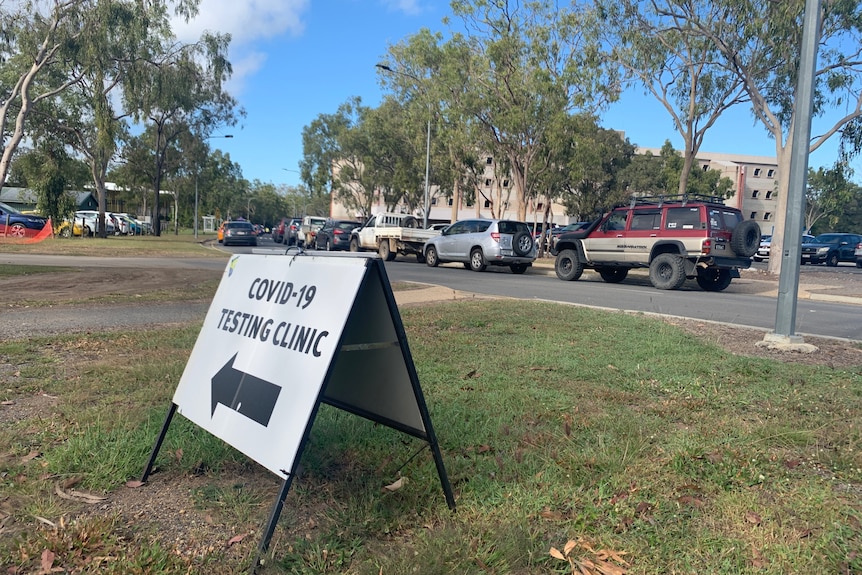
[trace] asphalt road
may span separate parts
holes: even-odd
[[[768,330],[774,329],[777,311],[777,298],[736,292],[733,285],[724,292],[706,294],[689,281],[682,290],[668,291],[657,290],[635,277],[620,284],[610,284],[599,281],[564,282],[533,269],[522,275],[514,275],[505,268],[491,268],[485,273],[473,273],[458,265],[432,268],[416,263],[415,258],[409,257],[385,264],[390,281],[407,281],[441,285],[456,290],[508,297],[559,302],[608,309],[640,312],[708,320]],[[862,340],[862,306],[844,303],[798,300],[796,310],[795,333],[802,335]],[[85,267],[178,267],[212,269],[224,269],[226,259],[119,258],[77,257],[74,264]],[[17,254],[0,255],[0,262],[68,266],[70,258],[61,256],[32,256]],[[283,247],[266,239],[258,249],[236,248],[237,253],[283,251]],[[149,306],[149,317],[154,317],[156,304]]]

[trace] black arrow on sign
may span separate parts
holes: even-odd
[[[272,415],[281,387],[267,381],[255,377],[233,368],[237,353],[217,372],[211,381],[212,409],[211,416],[215,413],[216,406],[220,403],[266,427]]]

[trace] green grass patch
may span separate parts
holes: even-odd
[[[3,252],[14,253],[116,257],[201,257],[226,258],[228,254],[210,246],[215,242],[215,234],[199,234],[197,241],[191,230],[180,230],[180,234],[166,233],[160,236],[110,236],[106,238],[88,237],[62,238],[58,237],[50,238],[34,244],[3,244]]]
[[[472,301],[404,308],[401,315],[458,506],[454,514],[447,508],[432,457],[419,440],[327,406],[322,406],[272,542],[265,573],[392,575],[418,573],[599,573],[603,561],[631,573],[854,573],[862,571],[862,430],[862,366],[845,370],[734,356],[662,322],[641,316],[522,301]],[[126,481],[140,476],[200,326],[118,334],[92,334],[0,344],[0,389],[5,403],[0,430],[0,515],[13,537],[0,537],[0,571],[37,572],[42,551],[49,548],[66,571],[120,573],[246,573],[278,485],[273,476],[225,444],[177,415],[156,461],[159,486],[170,486],[186,511],[164,510],[148,528],[111,515],[97,520],[56,495],[56,483],[74,479],[87,491],[119,496]],[[159,523],[183,522],[191,512],[248,536],[232,548],[217,540],[207,552],[193,558],[180,554],[157,535]],[[405,482],[395,492],[383,489],[401,479]],[[114,558],[92,566],[95,556]]]

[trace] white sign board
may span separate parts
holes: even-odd
[[[173,399],[179,412],[191,421],[222,439],[281,477],[289,475],[331,363],[336,353],[351,309],[366,272],[367,258],[290,257],[283,255],[236,255],[229,261]]]

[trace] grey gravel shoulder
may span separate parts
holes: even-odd
[[[115,305],[105,305],[59,306],[32,308],[16,308],[8,309],[3,312],[3,328],[0,332],[0,340],[11,340],[54,335],[78,333],[131,330],[157,326],[174,325],[203,320],[211,302],[169,302],[167,303],[149,303],[138,305],[119,304]]]

